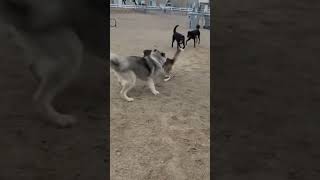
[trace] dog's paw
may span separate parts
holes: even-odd
[[[167,76],[162,80],[166,82],[170,80],[171,78],[171,76]]]
[[[134,98],[132,98],[126,97],[128,98],[124,98],[129,102],[135,101],[134,100]]]
[[[75,124],[77,123],[77,119],[74,116],[70,115],[60,115],[54,119],[53,122],[54,123],[60,128],[67,128],[71,127]]]
[[[166,75],[163,80],[165,82],[169,81],[171,79],[173,79],[171,78],[175,76],[173,75]]]
[[[155,95],[156,95],[160,94],[160,92],[156,90],[151,92]]]

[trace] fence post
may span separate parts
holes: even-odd
[[[191,29],[195,29],[196,27],[199,23],[199,19],[200,15],[197,13],[191,13],[187,14],[189,15],[189,21],[190,19],[189,28]]]
[[[210,15],[206,14],[204,14],[205,23],[203,28],[208,29],[210,29]]]

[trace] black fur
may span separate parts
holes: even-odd
[[[187,42],[191,39],[195,40],[194,41],[194,47],[196,47],[196,41],[197,37],[199,41],[198,40],[198,44],[200,44],[200,33],[199,28],[200,30],[200,25],[197,25],[196,28],[196,30],[190,31],[188,31],[187,36],[188,40],[187,38],[186,44],[187,46]]]
[[[177,48],[180,48],[178,47],[183,48],[180,46],[182,43],[183,47],[184,50],[185,46],[185,36],[177,32],[176,31],[176,30],[179,25],[176,25],[174,28],[173,32],[172,41],[172,48],[175,40],[176,42],[177,40]]]

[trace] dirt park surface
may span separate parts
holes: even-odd
[[[111,171],[111,180],[204,180],[209,179],[209,149],[210,131],[209,126],[210,98],[210,54],[209,50],[210,44],[210,31],[201,29],[201,43],[195,49],[191,40],[174,67],[175,77],[166,83],[158,78],[156,87],[160,94],[155,97],[144,82],[138,80],[136,87],[127,94],[136,99],[132,102],[127,102],[119,97],[120,87],[115,76],[111,73],[110,99],[111,111],[110,133],[111,147]],[[171,39],[174,25],[179,24],[177,31],[187,35],[187,16],[167,15],[155,15],[127,12],[111,11],[111,17],[116,18],[118,27],[111,28],[110,41],[112,52],[123,56],[136,55],[141,56],[144,49],[151,49],[156,48],[165,52],[168,57],[172,57],[176,49],[171,47]]]

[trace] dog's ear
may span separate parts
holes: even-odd
[[[146,54],[147,54],[148,50],[144,50],[143,53]]]

